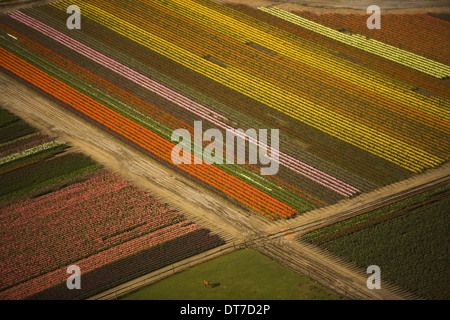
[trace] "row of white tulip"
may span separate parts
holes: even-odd
[[[1,165],[20,159],[43,151],[48,150],[53,148],[64,144],[64,143],[57,141],[51,141],[22,151],[0,158],[0,165]]]

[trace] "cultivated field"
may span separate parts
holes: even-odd
[[[315,26],[297,27],[298,16],[281,12],[281,18],[271,18],[279,12],[219,5],[208,0],[181,2],[158,1],[125,3],[119,1],[104,3],[93,1],[78,3],[85,18],[83,29],[71,31],[67,29],[65,9],[70,3],[59,2],[10,13],[4,16],[4,36],[2,42],[3,68],[58,101],[61,106],[163,164],[245,209],[265,215],[272,219],[291,217],[388,184],[443,163],[448,159],[448,83],[439,78],[450,76],[450,68],[426,58],[397,49],[390,51],[377,42],[352,46],[345,43],[349,52],[338,51],[344,40],[327,34],[313,34],[327,39],[318,44],[307,36]],[[175,143],[171,141],[172,131],[182,128],[193,134],[195,120],[203,121],[203,129],[217,128],[223,131],[240,128],[276,128],[281,131],[280,168],[277,176],[260,176],[262,164],[228,165],[204,163],[200,165],[173,165],[170,156]],[[402,78],[392,78],[392,72],[401,73],[406,66],[398,63],[398,59],[414,64]],[[438,19],[429,18],[430,28],[445,28]],[[375,69],[370,67],[377,64],[381,56],[385,65]],[[287,24],[291,16],[295,16],[295,23]],[[353,36],[336,32],[345,39]],[[361,56],[351,56],[353,50]]]
[[[272,6],[224,2],[219,3],[208,0],[90,1],[58,1],[3,13],[0,25],[0,67],[5,94],[2,102],[6,107],[32,121],[46,133],[55,133],[121,176],[163,199],[186,214],[187,218],[220,234],[225,229],[225,241],[248,241],[263,253],[280,257],[298,271],[317,275],[332,274],[325,284],[339,292],[350,290],[353,298],[400,298],[408,296],[390,286],[377,293],[360,288],[364,278],[346,269],[347,265],[324,256],[309,245],[295,242],[295,237],[318,227],[361,214],[374,206],[383,204],[448,181],[450,146],[450,73],[448,45],[449,22],[424,13],[383,15],[381,30],[367,30],[367,14],[323,14],[294,10],[286,5]],[[216,128],[224,137],[227,130],[278,129],[280,138],[279,171],[274,175],[261,175],[268,164],[247,159],[244,164],[211,163],[211,159],[228,156],[228,142],[220,145],[196,138],[195,121],[202,121],[202,132]],[[203,148],[203,154],[186,154],[195,164],[173,164],[171,156],[175,144],[172,134],[177,129],[185,129]],[[20,158],[35,162],[63,151],[64,145],[54,145],[43,136],[30,132],[26,142],[30,153]],[[81,29],[67,29],[68,5],[78,5],[82,12]],[[25,180],[16,195],[5,182],[5,199],[12,201],[34,185]],[[132,233],[140,230],[142,217],[132,216],[124,228]],[[15,159],[2,169],[7,177],[23,164]],[[257,144],[257,138],[244,133],[248,148]],[[105,207],[102,220],[112,214],[113,207]],[[83,185],[85,192],[96,189],[95,183]],[[159,269],[160,265],[140,270],[141,274]],[[265,148],[273,141],[273,137],[258,145]],[[62,287],[47,292],[63,295]],[[340,267],[325,267],[325,260]],[[185,229],[192,225],[180,222]],[[43,150],[32,148],[44,144]]]
[[[0,146],[0,205],[1,241],[0,252],[1,266],[0,299],[60,299],[85,298],[134,278],[221,245],[223,241],[219,236],[210,234],[209,230],[188,220],[176,210],[161,202],[112,173],[82,154],[64,151],[68,146],[40,133],[6,110],[0,108],[0,130],[2,134],[2,142]],[[83,272],[84,285],[81,290],[70,291],[66,288],[67,270],[68,265],[77,265]]]
[[[307,241],[325,248],[360,267],[368,267],[374,260],[383,271],[383,278],[393,283],[397,283],[412,292],[425,299],[434,299],[449,300],[450,292],[447,285],[450,273],[446,269],[449,262],[448,252],[449,238],[449,219],[448,215],[450,184],[417,195],[381,208],[308,233],[302,237]]]

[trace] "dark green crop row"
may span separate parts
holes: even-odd
[[[17,170],[10,171],[0,175],[2,182],[0,185],[0,203],[2,203],[16,199],[23,196],[29,195],[67,180],[76,178],[82,175],[99,169],[101,166],[82,154],[69,153],[58,157],[30,164]]]
[[[0,128],[1,128],[11,123],[19,120],[19,118],[7,110],[3,109],[0,109]]]
[[[78,90],[82,93],[93,98],[109,108],[142,126],[154,132],[165,139],[170,140],[172,130],[163,123],[156,121],[149,116],[140,112],[121,101],[99,89],[88,85],[75,75],[53,64],[44,58],[17,45],[13,44],[8,44],[8,49],[15,54],[26,60],[42,70]],[[301,212],[308,211],[315,208],[315,205],[311,203],[306,199],[297,196],[289,190],[281,188],[278,184],[263,178],[259,175],[256,175],[245,166],[235,165],[217,165],[223,170],[237,177],[256,188],[291,206]],[[6,44],[4,42],[0,42],[1,46]]]
[[[347,172],[352,172],[351,183],[366,191],[372,189],[373,185],[366,187],[360,186],[361,180],[366,179],[374,184],[383,185],[400,180],[410,175],[410,172],[387,161],[337,139],[292,118],[189,69],[105,28],[86,18],[85,24],[90,26],[75,33],[71,33],[71,37],[88,45],[95,50],[102,52],[107,52],[109,56],[122,63],[190,98],[199,102],[220,113],[224,112],[229,119],[237,122],[236,127],[254,127],[256,122],[263,128],[279,128],[282,139],[282,150],[292,155],[296,158],[305,156],[306,151],[295,147],[294,140],[307,147],[307,152],[316,155],[317,159],[322,158],[333,166],[322,169],[337,176],[344,181],[350,177],[343,177],[337,168],[345,168]],[[125,81],[121,78],[116,81],[117,76],[113,76],[105,70],[90,62],[81,56],[69,56],[71,52],[50,41],[46,44],[45,37],[31,30],[21,30],[20,24],[13,21],[7,22],[18,31],[33,35],[32,39],[47,46],[56,52],[125,89],[140,97],[145,99],[149,97],[148,91]],[[36,11],[30,10],[26,13],[45,22],[64,33],[66,13],[49,6],[42,6]],[[168,102],[166,106],[157,104],[158,107],[191,125],[193,120],[200,120],[186,112],[180,112],[176,106],[168,108]],[[335,203],[333,199],[325,199],[326,202]],[[309,184],[301,187],[308,189]],[[309,164],[310,159],[304,159]],[[311,193],[316,194],[312,189]]]
[[[36,132],[36,130],[30,126],[25,122],[10,112],[4,109],[0,109],[0,144],[8,141],[13,140],[32,133]]]
[[[60,157],[52,158],[51,157],[64,151],[68,146],[63,144],[4,164],[0,166],[0,178],[2,182],[0,185],[0,204],[50,188],[67,180],[77,178],[86,173],[91,172],[101,167],[89,158],[81,154],[65,154]],[[32,127],[27,123],[7,110],[0,108],[0,143],[8,143],[37,131]]]
[[[340,236],[360,229],[358,226],[368,226],[379,221],[385,220],[384,218],[390,215],[394,216],[408,212],[399,212],[399,211],[423,202],[431,198],[450,192],[450,185],[447,186],[428,191],[392,204],[342,221],[313,231],[305,235],[304,239],[312,243],[326,242],[327,239],[335,238]],[[349,230],[346,232],[343,230]]]
[[[46,159],[62,152],[69,146],[63,144],[62,145],[58,145],[46,150],[43,150],[37,153],[26,156],[9,162],[4,164],[0,165],[0,172],[8,171],[21,166],[40,160]]]

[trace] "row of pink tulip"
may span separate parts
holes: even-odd
[[[0,212],[0,223],[9,227],[2,230],[2,243],[0,247],[0,257],[3,262],[0,290],[5,289],[65,265],[70,261],[88,259],[116,247],[128,249],[120,251],[127,254],[162,243],[196,230],[201,227],[185,219],[180,213],[155,199],[116,175],[102,169],[93,173],[87,180],[72,184],[60,190],[35,198],[28,198],[5,205]],[[109,256],[105,263],[115,260],[114,256]],[[93,263],[92,268],[97,264]]]
[[[48,25],[19,11],[10,14],[11,17],[23,23],[44,34],[97,63],[123,76],[133,82],[153,92],[187,110],[214,124],[219,128],[227,130],[233,130],[233,128],[221,120],[216,119],[225,119],[227,118],[202,105],[189,99],[130,68],[85,45]],[[328,174],[317,169],[312,166],[282,152],[280,152],[280,164],[320,184],[325,186],[342,195],[349,196],[359,192],[360,190]],[[253,144],[257,142],[246,136]]]

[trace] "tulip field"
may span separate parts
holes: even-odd
[[[286,219],[401,180],[447,162],[450,155],[450,69],[445,38],[450,32],[450,25],[431,16],[419,15],[404,17],[404,22],[420,29],[419,33],[442,34],[442,41],[432,40],[423,48],[421,36],[406,37],[389,18],[379,35],[373,30],[364,34],[365,20],[361,18],[319,17],[305,13],[291,13],[271,8],[253,8],[242,5],[222,4],[209,0],[157,0],[123,1],[75,0],[54,2],[1,14],[0,26],[0,70],[57,103],[63,108],[136,150],[239,207],[271,219]],[[183,129],[194,134],[194,121],[202,121],[203,130],[278,129],[280,134],[279,171],[274,175],[260,175],[264,163],[226,164],[173,164],[170,153],[176,144],[170,139],[175,129]],[[69,16],[66,10],[69,5],[79,6],[81,13],[81,29],[68,29],[66,22]],[[352,28],[354,36],[339,31]]]
[[[344,30],[347,32],[351,32],[344,28],[337,30],[322,25],[281,9],[275,8],[261,8],[263,11],[302,27],[306,29],[331,38],[357,48],[374,54],[433,76],[440,78],[447,77],[450,71],[450,66],[431,60],[426,58],[379,41],[372,39],[362,35],[356,36],[346,34],[339,30]],[[368,27],[362,30],[369,30]],[[357,25],[363,25],[361,22]]]
[[[2,276],[0,282],[0,299],[60,299],[85,298],[111,287],[223,244],[223,240],[203,227],[188,220],[176,210],[163,203],[92,161],[84,155],[66,151],[67,145],[40,134],[16,117],[1,109],[0,131],[14,133],[19,137],[0,143],[0,232],[1,236],[0,255]],[[67,275],[66,270],[69,265],[78,265],[83,275],[83,290],[69,291],[66,286]],[[22,122],[22,128],[15,125]]]

